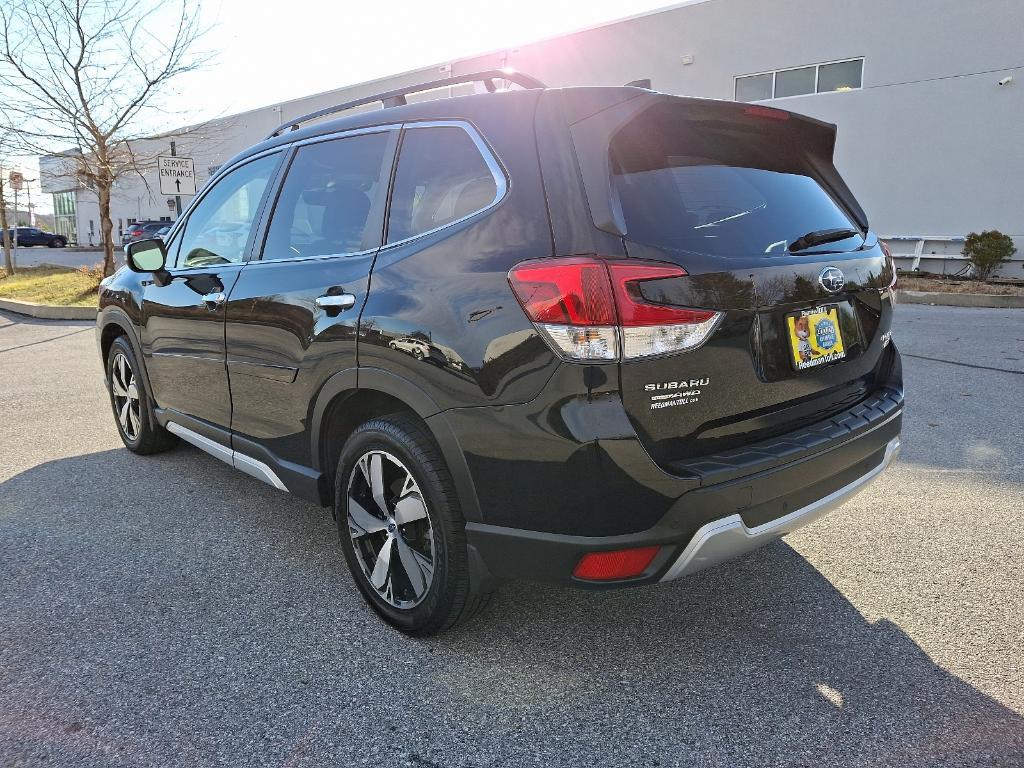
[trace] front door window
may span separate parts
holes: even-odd
[[[190,214],[179,243],[177,267],[182,268],[208,267],[218,265],[240,263],[244,261],[253,225],[259,211],[259,206],[279,159],[277,153],[248,162],[224,177],[211,189]]]

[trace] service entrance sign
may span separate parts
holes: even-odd
[[[195,195],[197,191],[193,159],[184,157],[172,156],[158,156],[158,170],[161,195]]]

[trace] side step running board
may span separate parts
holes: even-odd
[[[167,430],[189,443],[220,460],[251,476],[261,480],[278,489],[287,492],[288,488],[268,465],[244,454],[233,450],[217,442],[173,422],[169,421],[165,426]]]

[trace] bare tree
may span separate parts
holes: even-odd
[[[2,243],[4,255],[4,267],[7,275],[14,274],[15,270],[12,258],[11,247],[11,241],[7,213],[5,192],[8,168],[5,162],[5,156],[8,137],[0,126],[0,239]]]
[[[26,153],[46,154],[72,146],[76,151],[60,152],[62,172],[96,193],[104,255],[104,274],[111,274],[114,267],[112,224],[110,213],[111,189],[118,178],[143,173],[155,160],[138,156],[134,148],[144,138],[146,121],[160,109],[159,100],[172,80],[203,65],[207,58],[193,50],[200,35],[198,2],[191,0],[1,0],[0,5],[0,85],[5,109],[3,117]]]

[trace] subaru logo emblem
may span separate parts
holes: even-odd
[[[823,289],[830,293],[836,293],[842,290],[845,285],[845,278],[842,271],[836,267],[832,266],[823,268],[819,275],[819,282]]]

